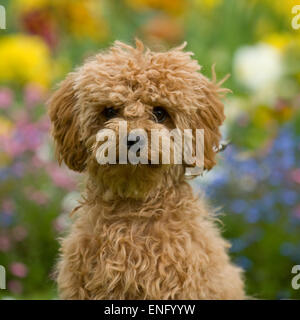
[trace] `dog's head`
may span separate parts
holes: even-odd
[[[220,135],[219,127],[224,119],[223,105],[220,100],[227,89],[221,89],[214,76],[212,81],[201,74],[197,61],[191,58],[192,53],[183,51],[184,46],[162,53],[145,50],[141,41],[136,41],[136,48],[117,42],[108,51],[98,54],[89,60],[81,67],[69,74],[49,100],[49,112],[52,123],[52,133],[56,143],[57,156],[60,162],[64,161],[69,168],[79,172],[86,171],[95,181],[97,180],[112,192],[124,197],[138,197],[161,184],[172,183],[184,179],[185,167],[194,167],[197,163],[187,162],[181,151],[176,156],[182,159],[182,163],[175,160],[175,147],[180,140],[185,146],[183,134],[177,141],[174,137],[169,139],[170,162],[163,161],[163,141],[170,137],[168,133],[174,129],[184,133],[183,129],[192,129],[192,146],[196,144],[195,133],[196,129],[204,131],[203,150],[203,169],[210,170],[215,164],[216,149],[219,145]],[[159,134],[158,140],[151,135],[155,132]],[[105,163],[108,158],[111,163]],[[196,156],[195,150],[191,154]]]

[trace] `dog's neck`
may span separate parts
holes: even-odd
[[[147,219],[158,218],[169,215],[164,215],[165,211],[179,213],[178,208],[186,207],[192,202],[194,198],[191,186],[186,182],[175,185],[170,189],[158,189],[147,197],[143,199],[123,198],[117,196],[107,197],[107,194],[99,195],[88,193],[90,195],[85,198],[85,204],[94,209],[91,211],[94,212],[98,219],[103,219],[109,223],[117,219],[136,220],[136,218]],[[188,200],[183,203],[183,199]],[[172,214],[168,217],[171,218]],[[182,219],[179,216],[178,219]]]
[[[131,211],[134,213],[138,213],[144,217],[153,215],[153,211],[157,212],[159,210],[171,205],[175,208],[179,205],[183,196],[188,194],[192,197],[193,192],[191,186],[185,181],[183,176],[180,180],[175,180],[168,176],[167,180],[163,180],[157,183],[157,185],[142,196],[134,197],[135,196],[127,197],[121,194],[117,194],[108,188],[91,178],[87,181],[86,186],[87,186],[84,198],[87,205],[94,207],[101,207],[107,212],[127,212]],[[149,208],[148,212],[142,208]]]

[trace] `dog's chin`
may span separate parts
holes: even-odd
[[[147,198],[157,190],[163,181],[164,173],[169,169],[169,165],[150,164],[136,164],[138,165],[128,164],[100,165],[98,171],[98,177],[99,177],[107,195],[111,198],[117,197],[127,199],[125,198],[137,199],[141,200]]]

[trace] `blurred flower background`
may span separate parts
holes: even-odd
[[[57,240],[69,224],[69,213],[76,204],[79,177],[64,167],[59,167],[53,155],[53,146],[49,134],[49,122],[46,112],[45,102],[53,86],[86,57],[109,45],[116,39],[132,43],[136,35],[154,49],[166,49],[188,40],[188,50],[193,51],[207,76],[211,76],[211,64],[216,63],[217,76],[222,79],[228,72],[232,75],[225,85],[233,90],[226,100],[227,121],[223,128],[224,139],[229,139],[232,143],[220,156],[219,162],[215,169],[192,182],[197,191],[206,193],[212,204],[219,209],[225,235],[232,243],[231,254],[234,261],[245,269],[247,293],[258,298],[280,299],[285,298],[300,298],[300,292],[291,288],[292,266],[300,263],[300,32],[291,28],[291,8],[300,2],[293,0],[87,0],[11,0],[1,2],[7,10],[7,30],[0,30],[0,263],[7,269],[7,290],[0,290],[0,298],[52,299],[58,297],[51,277],[58,250]]]

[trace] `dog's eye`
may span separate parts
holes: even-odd
[[[118,110],[112,107],[108,107],[104,109],[103,114],[104,115],[107,120],[108,118],[108,120],[113,118],[118,114]]]
[[[153,112],[154,117],[155,121],[159,123],[164,122],[168,115],[167,111],[164,108],[160,107],[154,107]]]

